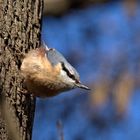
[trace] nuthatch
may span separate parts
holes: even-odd
[[[26,54],[21,66],[21,71],[24,78],[26,87],[34,96],[43,97],[47,97],[54,96],[64,91],[65,91],[76,88],[76,87],[86,89],[88,90],[89,88],[81,83],[79,79],[79,75],[78,73],[67,61],[58,51],[52,48],[49,48],[44,44],[43,43],[41,47],[30,51]]]

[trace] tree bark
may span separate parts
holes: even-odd
[[[35,106],[35,98],[31,96],[31,94],[25,96],[25,95],[20,92],[23,90],[23,79],[20,72],[20,67],[24,54],[30,50],[34,48],[39,47],[40,43],[40,31],[41,25],[40,27],[42,12],[42,0],[0,0],[0,140],[31,140],[31,137],[33,122]]]

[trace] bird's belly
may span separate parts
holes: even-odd
[[[50,97],[60,94],[62,92],[68,90],[64,88],[59,89],[59,85],[55,85],[51,83],[48,83],[41,81],[30,80],[32,79],[28,80],[30,79],[26,80],[26,86],[27,88],[34,96],[39,97],[45,98],[46,97]]]

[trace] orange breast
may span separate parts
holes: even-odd
[[[41,97],[46,97],[53,96],[66,89],[62,89],[60,85],[59,87],[60,82],[58,78],[58,76],[60,73],[61,68],[61,64],[57,64],[56,66],[52,66],[51,64],[45,55],[45,52],[43,48],[38,48],[38,49],[30,51],[26,56],[24,60],[23,61],[21,68],[22,73],[25,79],[25,83],[27,87],[27,88],[33,95]]]

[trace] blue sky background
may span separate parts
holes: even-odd
[[[132,10],[132,15],[128,13],[130,9],[126,9],[122,3],[114,3],[95,5],[89,7],[82,10],[72,10],[66,15],[59,17],[43,17],[42,38],[49,47],[55,48],[60,51],[79,72],[81,77],[81,81],[86,84],[92,89],[91,92],[78,89],[73,90],[48,99],[37,99],[33,135],[33,140],[59,140],[59,137],[57,125],[57,121],[61,121],[63,128],[64,140],[133,140],[140,140],[140,90],[139,86],[140,62],[140,12],[139,5],[136,6],[134,12]],[[125,75],[127,72],[130,76],[130,80],[128,75],[128,81],[135,81],[133,83],[133,87],[128,95],[128,97],[125,108],[122,112],[119,112],[121,105],[116,106],[116,102],[117,92],[114,95],[114,90],[116,86],[116,81]],[[108,92],[102,92],[102,97],[96,99],[96,86],[98,83],[101,87],[108,82],[110,86]],[[124,93],[118,96],[123,99],[128,87],[124,85]],[[122,86],[123,88],[123,81]]]

